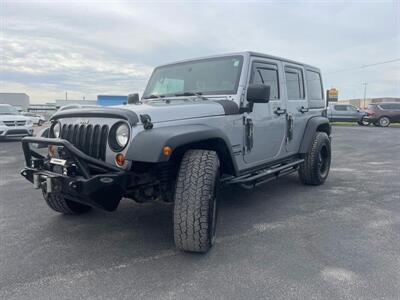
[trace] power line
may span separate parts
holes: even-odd
[[[326,73],[323,75],[326,75],[338,73],[353,70],[360,69],[369,67],[374,66],[391,63],[395,62],[400,61],[400,58],[395,58],[397,59],[394,59],[386,61],[375,63],[363,65],[356,67],[344,69],[336,71]]]

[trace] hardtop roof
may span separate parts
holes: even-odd
[[[182,60],[169,63],[160,65],[159,67],[170,65],[187,62],[197,60],[208,59],[227,56],[234,56],[239,55],[243,56],[248,57],[252,56],[265,58],[270,59],[279,60],[285,62],[294,64],[305,67],[314,69],[319,71],[320,69],[314,66],[296,61],[276,56],[261,53],[252,51],[244,51],[242,52],[225,53],[223,54],[213,55],[204,57],[200,57],[189,59]]]

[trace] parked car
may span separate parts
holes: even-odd
[[[330,103],[327,109],[327,113],[328,117],[331,122],[356,122],[361,126],[369,125],[369,122],[365,121],[364,118],[367,114],[367,113],[352,105],[344,104]]]
[[[29,118],[20,114],[16,108],[10,105],[6,104],[0,104],[0,139],[3,139],[7,137],[17,137],[31,135],[33,134],[32,124],[33,124],[32,120]]]
[[[134,95],[129,95],[128,104],[117,107],[97,107],[61,110],[52,116],[48,134],[43,137],[24,138],[22,142],[27,167],[20,173],[43,192],[44,200],[51,209],[64,214],[77,214],[86,212],[92,207],[114,212],[123,196],[141,203],[156,200],[174,203],[173,230],[176,247],[184,251],[207,252],[214,243],[216,230],[218,191],[221,186],[239,185],[249,189],[284,175],[297,172],[302,183],[310,185],[322,185],[328,177],[331,160],[331,128],[326,113],[320,70],[315,67],[290,60],[253,52],[244,52],[177,62],[157,67],[154,71],[142,96],[142,101],[134,101]],[[48,156],[42,156],[31,146],[32,142],[49,148]]]
[[[374,104],[369,104],[367,110],[366,109],[367,115],[365,121],[372,123],[376,126],[387,127],[392,123],[400,123],[400,103],[376,103]]]
[[[22,115],[23,115],[30,118],[32,120],[33,124],[37,124],[38,126],[42,126],[44,124],[46,120],[43,116],[30,112],[23,112]]]

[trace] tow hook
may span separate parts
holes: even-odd
[[[46,192],[48,193],[52,193],[53,191],[53,182],[52,177],[38,174],[33,174],[33,181],[34,187],[35,189],[39,189],[42,188],[42,183],[45,183],[46,187]]]

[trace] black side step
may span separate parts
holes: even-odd
[[[293,161],[292,161],[275,166],[259,171],[255,173],[247,174],[237,177],[230,178],[223,183],[227,184],[239,184],[246,188],[252,188],[260,184],[277,178],[291,173],[297,171],[298,167],[305,159],[298,159]]]

